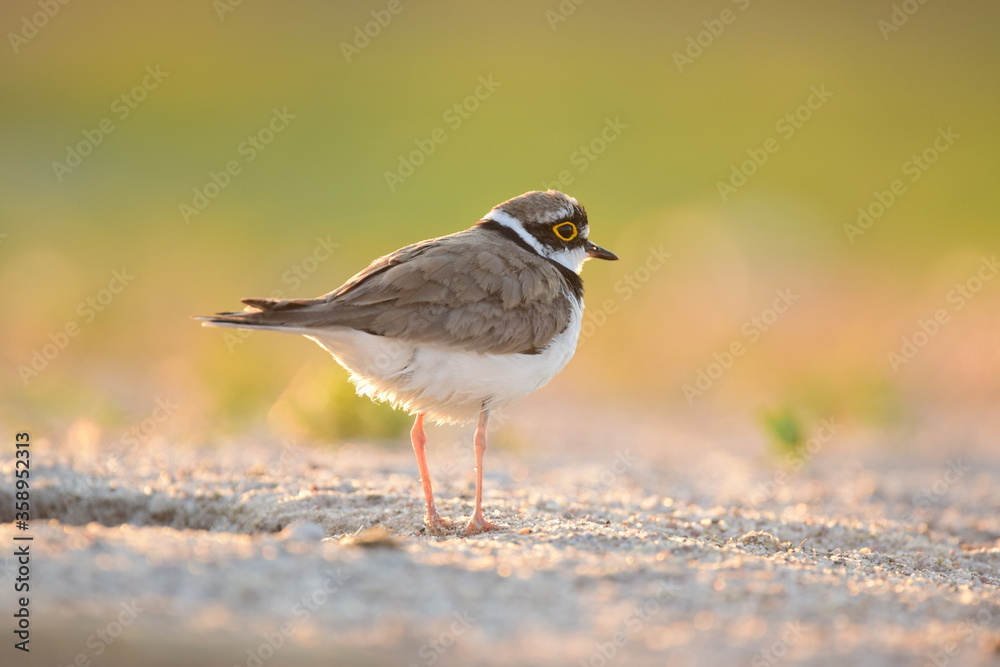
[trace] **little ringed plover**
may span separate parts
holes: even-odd
[[[579,274],[586,259],[617,260],[616,255],[590,242],[587,213],[577,200],[558,191],[530,191],[493,207],[478,223],[463,231],[409,245],[376,260],[334,291],[314,299],[245,298],[246,309],[197,318],[205,325],[270,330],[305,335],[327,350],[348,372],[359,393],[416,415],[411,434],[426,503],[425,524],[430,531],[440,532],[448,525],[436,510],[425,452],[424,418],[440,423],[463,423],[479,419],[474,438],[476,483],[475,508],[465,532],[476,533],[496,528],[482,513],[483,457],[487,444],[487,423],[490,413],[542,387],[567,364],[575,350],[581,328],[583,287]]]

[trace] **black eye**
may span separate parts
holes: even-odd
[[[552,229],[553,233],[560,239],[567,242],[573,240],[578,234],[577,226],[573,223],[568,221],[556,224]]]

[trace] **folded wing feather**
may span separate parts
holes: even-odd
[[[419,343],[437,343],[469,351],[497,354],[538,352],[568,325],[573,308],[572,297],[558,268],[523,249],[473,229],[409,246],[379,259],[336,290],[318,298],[281,300],[252,298],[242,300],[249,307],[245,313],[223,313],[218,316],[220,322],[239,322],[254,326],[282,327],[305,329],[342,326]]]

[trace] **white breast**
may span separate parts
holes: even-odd
[[[580,331],[583,306],[579,303],[574,307],[568,326],[541,352],[533,355],[521,354],[498,355],[456,351],[437,345],[407,343],[394,338],[378,336],[351,329],[334,330],[312,333],[309,337],[329,352],[348,371],[360,394],[391,403],[412,413],[420,412],[440,423],[462,423],[474,420],[483,408],[497,409],[531,393],[548,383],[571,359],[575,351]]]

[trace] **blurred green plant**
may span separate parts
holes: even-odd
[[[353,385],[342,379],[328,383],[329,390],[325,400],[325,409],[319,413],[307,413],[306,418],[317,435],[344,440],[349,439],[397,440],[405,436],[412,424],[412,418],[405,412],[393,409],[387,404],[373,402],[368,398],[357,394]]]
[[[362,439],[372,441],[388,440],[397,441],[405,436],[413,420],[407,413],[393,409],[387,404],[377,403],[357,394],[354,387],[347,379],[343,371],[330,362],[330,367],[319,370],[310,369],[296,378],[271,410],[271,418],[274,425],[284,431],[290,430],[315,440],[331,442]]]
[[[774,455],[783,457],[790,455],[801,457],[804,450],[805,439],[801,418],[789,407],[784,407],[778,410],[765,412],[762,418],[763,427],[768,437]]]

